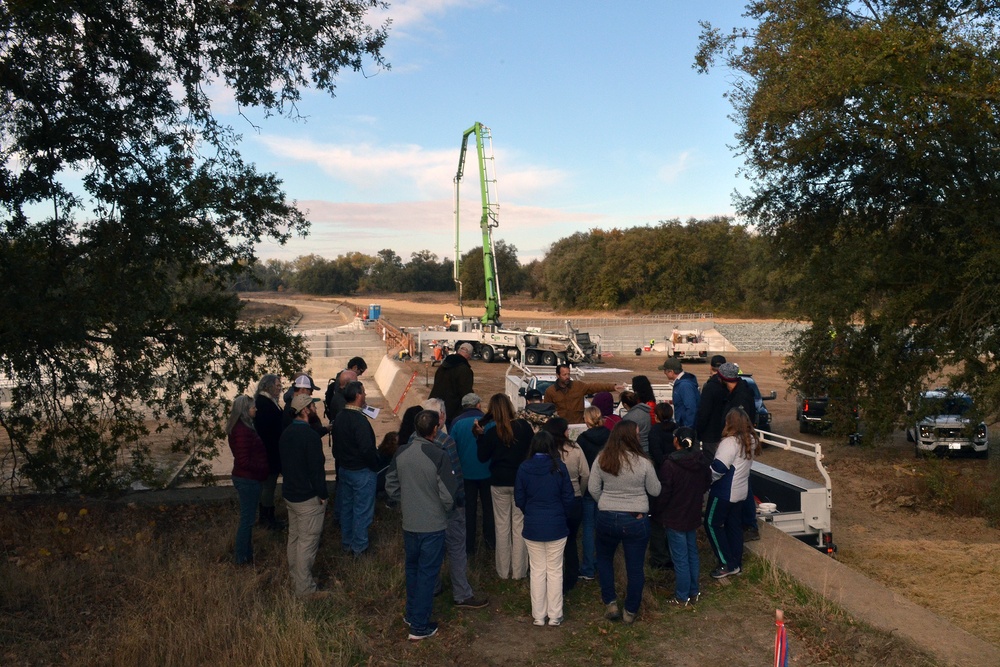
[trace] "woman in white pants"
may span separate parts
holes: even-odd
[[[533,621],[536,626],[544,625],[547,619],[550,626],[562,625],[563,619],[563,557],[569,531],[567,518],[574,505],[574,494],[567,467],[561,460],[559,449],[552,435],[543,431],[534,436],[531,443],[531,455],[518,469],[514,490],[515,503],[524,515],[523,535],[527,548],[530,565],[530,585]]]

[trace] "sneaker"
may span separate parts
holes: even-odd
[[[549,619],[548,625],[551,626],[560,626],[563,622],[565,617],[561,616],[559,618],[551,619]]]
[[[622,618],[622,615],[616,602],[611,602],[606,605],[606,609],[605,618],[609,620],[618,620]]]
[[[586,581],[594,581],[595,577],[591,575],[587,575],[581,574],[578,577],[579,580]]]
[[[409,631],[408,639],[412,641],[418,641],[432,637],[438,633],[438,624],[435,622],[431,622],[424,629],[420,630],[415,629],[411,626],[410,633]]]
[[[747,528],[743,530],[743,538],[744,542],[756,541],[760,540],[760,536],[759,529],[755,526]]]
[[[720,579],[733,575],[738,575],[742,572],[740,567],[728,568],[724,566],[720,566],[711,572],[711,578]]]
[[[623,623],[631,625],[633,624],[637,616],[637,612],[634,613],[630,612],[627,609],[622,611],[622,619]]]
[[[473,596],[459,602],[455,602],[455,608],[479,609],[488,606],[489,602],[488,598],[478,598]]]
[[[668,600],[668,604],[673,607],[688,607],[691,601],[690,598],[684,599],[680,599],[676,597],[672,597]]]
[[[693,605],[698,603],[700,601],[701,593],[699,592],[694,594],[688,599],[689,603]]]

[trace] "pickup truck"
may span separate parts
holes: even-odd
[[[967,453],[983,458],[987,457],[989,452],[988,431],[985,422],[972,419],[974,412],[972,398],[967,393],[952,391],[945,388],[939,388],[922,393],[917,411],[918,421],[907,428],[907,441],[915,443],[915,453],[918,457],[923,454],[950,454]],[[914,414],[914,410],[909,410],[910,415]]]

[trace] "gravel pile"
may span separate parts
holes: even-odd
[[[808,328],[805,324],[786,322],[768,322],[764,323],[716,323],[715,329],[740,351],[774,351],[789,352],[795,335]]]

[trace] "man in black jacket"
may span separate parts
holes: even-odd
[[[295,416],[292,423],[282,432],[279,443],[283,476],[283,495],[288,511],[289,518],[287,551],[290,571],[296,595],[301,596],[316,596],[318,590],[312,571],[322,531],[328,494],[324,469],[325,460],[320,436],[308,423],[310,416],[315,413],[314,403],[319,401],[306,394],[294,394],[290,404]]]
[[[365,391],[361,382],[356,381],[348,384],[344,389],[346,405],[332,425],[333,449],[338,471],[337,492],[341,497],[339,504],[342,547],[345,553],[353,553],[356,557],[366,553],[369,545],[368,530],[373,520],[377,481],[377,471],[384,466],[376,446],[376,436],[367,416],[361,410],[365,403]]]
[[[461,400],[465,395],[473,392],[474,373],[469,362],[474,352],[473,347],[470,343],[463,343],[454,354],[448,355],[436,372],[433,386],[428,397],[444,399],[448,426],[461,411]]]

